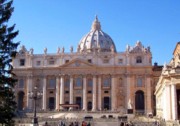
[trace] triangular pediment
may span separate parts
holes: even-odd
[[[82,60],[77,58],[78,59],[73,59],[73,60],[60,66],[61,67],[95,67],[95,65],[86,61]]]

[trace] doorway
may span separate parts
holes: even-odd
[[[54,110],[55,108],[55,98],[53,97],[49,97],[49,108],[50,110]]]
[[[76,97],[76,104],[80,105],[79,106],[79,109],[82,109],[82,98],[80,97]]]
[[[110,110],[110,97],[104,97],[103,102],[104,100],[104,110]]]
[[[144,107],[145,109],[144,104],[144,92],[140,90],[136,92],[135,95],[135,107],[136,113],[139,113],[144,114]]]
[[[23,102],[24,98],[24,92],[22,91],[21,90],[18,94],[18,107],[17,105],[18,110],[23,110],[23,106],[24,108],[23,104],[24,100]]]
[[[92,110],[92,102],[90,100],[88,103],[88,111],[91,110]]]

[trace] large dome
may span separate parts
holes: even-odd
[[[80,41],[78,47],[78,52],[96,52],[94,51],[99,52],[116,52],[116,48],[114,43],[110,36],[102,31],[101,28],[100,22],[98,20],[97,15],[92,25],[92,27],[89,33],[84,36]]]

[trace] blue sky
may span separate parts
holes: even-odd
[[[48,53],[56,53],[58,47],[65,47],[65,52],[69,52],[71,45],[76,50],[78,44],[81,38],[90,31],[91,26],[96,14],[97,14],[103,31],[111,36],[116,46],[117,51],[121,52],[125,51],[126,45],[134,46],[137,40],[140,40],[145,47],[150,46],[151,48],[153,59],[153,63],[157,61],[159,65],[163,65],[165,61],[167,63],[172,59],[172,54],[177,42],[180,41],[180,0],[14,0],[14,5],[15,9],[10,21],[10,24],[16,24],[16,30],[19,30],[19,34],[14,41],[20,41],[21,45],[25,45],[27,49],[34,48],[34,53],[43,53],[43,50],[46,46],[48,49]]]

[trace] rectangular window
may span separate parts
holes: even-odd
[[[65,60],[65,63],[68,63],[69,61],[70,60]]]
[[[25,59],[20,59],[20,66],[25,66]]]
[[[25,80],[21,79],[19,81],[19,86],[17,87],[21,88],[24,88],[24,81]]]
[[[82,77],[77,77],[79,78],[76,78],[75,82],[75,86],[78,87],[82,87]]]
[[[49,63],[49,65],[54,65],[55,63],[55,61],[54,60],[50,60]]]
[[[93,83],[92,79],[88,79],[88,87],[92,87]]]
[[[51,94],[53,94],[53,91],[48,92]]]
[[[87,60],[89,61],[87,62],[92,63],[92,60],[90,59]]]
[[[65,80],[64,84],[65,86],[66,87],[70,87],[70,79],[68,78],[66,79]]]
[[[69,94],[69,91],[65,91],[66,94]]]
[[[139,55],[136,59],[136,63],[142,63],[142,57],[140,56]]]
[[[109,93],[109,91],[104,91],[104,93]]]
[[[91,94],[92,92],[93,91],[88,91],[88,94]]]
[[[105,78],[103,80],[103,87],[110,87],[111,83],[111,78],[109,77]]]
[[[49,82],[49,88],[54,89],[56,86],[56,79],[50,79]]]
[[[39,66],[41,65],[41,61],[36,61],[36,65]]]
[[[118,62],[119,64],[123,64],[123,59],[119,59]]]
[[[137,87],[142,87],[143,85],[143,81],[141,77],[140,77],[138,78],[137,79]]]

